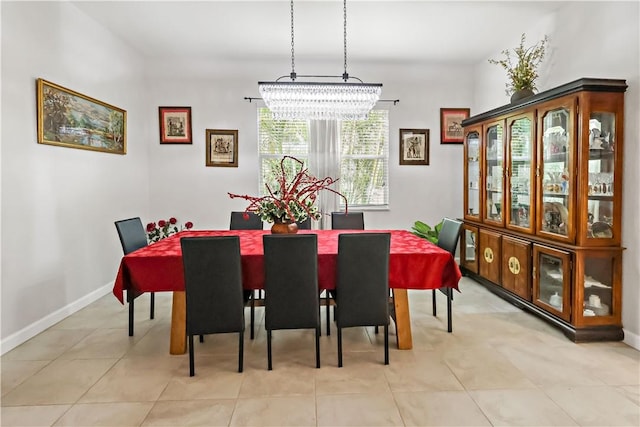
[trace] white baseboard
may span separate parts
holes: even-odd
[[[624,333],[624,338],[623,342],[634,348],[638,350],[640,350],[640,335],[635,334],[623,329]]]
[[[113,281],[103,286],[60,309],[44,317],[7,337],[0,342],[0,354],[4,354],[33,337],[59,322],[70,315],[89,305],[113,290]]]

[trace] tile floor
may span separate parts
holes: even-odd
[[[135,337],[127,337],[127,309],[109,294],[1,357],[2,391],[1,426],[148,426],[243,425],[298,426],[539,425],[640,426],[640,352],[622,343],[576,344],[540,320],[508,304],[468,278],[461,279],[461,294],[454,295],[454,333],[446,334],[446,306],[443,294],[438,293],[440,316],[431,316],[431,292],[410,291],[410,301],[414,349],[406,352],[391,348],[390,366],[383,366],[382,335],[375,335],[372,328],[352,328],[344,331],[344,368],[337,368],[336,334],[321,337],[322,369],[315,369],[313,331],[274,331],[274,371],[266,370],[266,334],[261,323],[254,342],[245,334],[245,372],[237,373],[237,334],[212,335],[196,347],[196,377],[188,377],[188,355],[171,356],[168,351],[171,295],[157,294],[156,320],[148,320],[148,296],[142,296],[137,305]],[[390,342],[395,345],[393,332]]]

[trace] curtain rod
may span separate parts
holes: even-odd
[[[394,106],[401,101],[398,99],[393,100],[391,99],[381,99],[377,101],[380,102],[393,102]],[[244,100],[246,100],[250,102],[250,103],[255,100],[262,100],[262,98],[258,97],[244,97]]]

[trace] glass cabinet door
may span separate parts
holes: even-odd
[[[572,218],[573,207],[574,175],[573,157],[575,136],[573,135],[572,114],[571,105],[562,105],[542,112],[540,134],[542,143],[539,155],[538,173],[539,177],[538,183],[540,189],[538,222],[537,227],[538,233],[555,240],[570,241],[574,238]]]
[[[473,129],[466,134],[465,141],[465,157],[466,161],[465,178],[465,186],[466,190],[465,199],[465,218],[470,219],[479,220],[480,214],[481,175],[480,162],[480,131]]]
[[[509,119],[508,124],[507,159],[506,175],[508,178],[506,198],[506,203],[508,207],[505,211],[507,227],[527,232],[533,232],[532,209],[534,202],[533,196],[534,170],[532,165],[534,157],[534,135],[533,112],[522,116]]]
[[[587,218],[586,239],[613,239],[615,189],[614,182],[615,172],[615,164],[616,118],[614,113],[602,112],[591,112],[589,122],[589,149],[587,195]]]
[[[570,253],[535,244],[533,250],[534,271],[533,278],[533,302],[547,311],[569,322],[571,311],[570,303],[571,265]]]
[[[502,122],[487,126],[485,134],[485,156],[484,161],[485,169],[485,179],[486,193],[485,191],[484,221],[498,225],[503,225],[503,191],[504,161],[504,142],[503,135],[504,131]]]
[[[621,251],[614,251],[605,250],[601,251],[577,251],[576,285],[578,290],[576,298],[578,303],[576,323],[580,325],[615,323],[619,321],[620,313],[619,309],[620,303],[616,296],[620,293],[615,291],[616,283],[620,283],[621,267]]]
[[[478,238],[478,228],[464,224],[462,229],[461,240],[460,262],[461,266],[477,274],[478,272],[478,244],[477,246]]]

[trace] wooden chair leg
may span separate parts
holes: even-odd
[[[194,364],[194,346],[193,335],[189,334],[188,336],[189,354],[190,375],[192,377],[193,377],[195,373]]]
[[[338,367],[342,367],[343,366],[342,353],[342,329],[339,327],[337,327],[338,345]]]
[[[316,368],[319,369],[320,367],[320,335],[321,327],[319,324],[316,328]]]
[[[272,338],[271,334],[271,330],[267,330],[267,338],[268,358],[268,370],[272,370],[272,353],[271,338]]]
[[[387,365],[389,364],[389,325],[387,324],[385,325],[384,326],[384,360],[385,360],[384,364]]]
[[[154,311],[155,303],[155,293],[153,292],[151,292],[150,297],[150,319],[154,319],[154,315],[155,309]]]
[[[238,372],[243,372],[243,363],[244,343],[244,332],[242,329],[239,334],[239,349]]]

